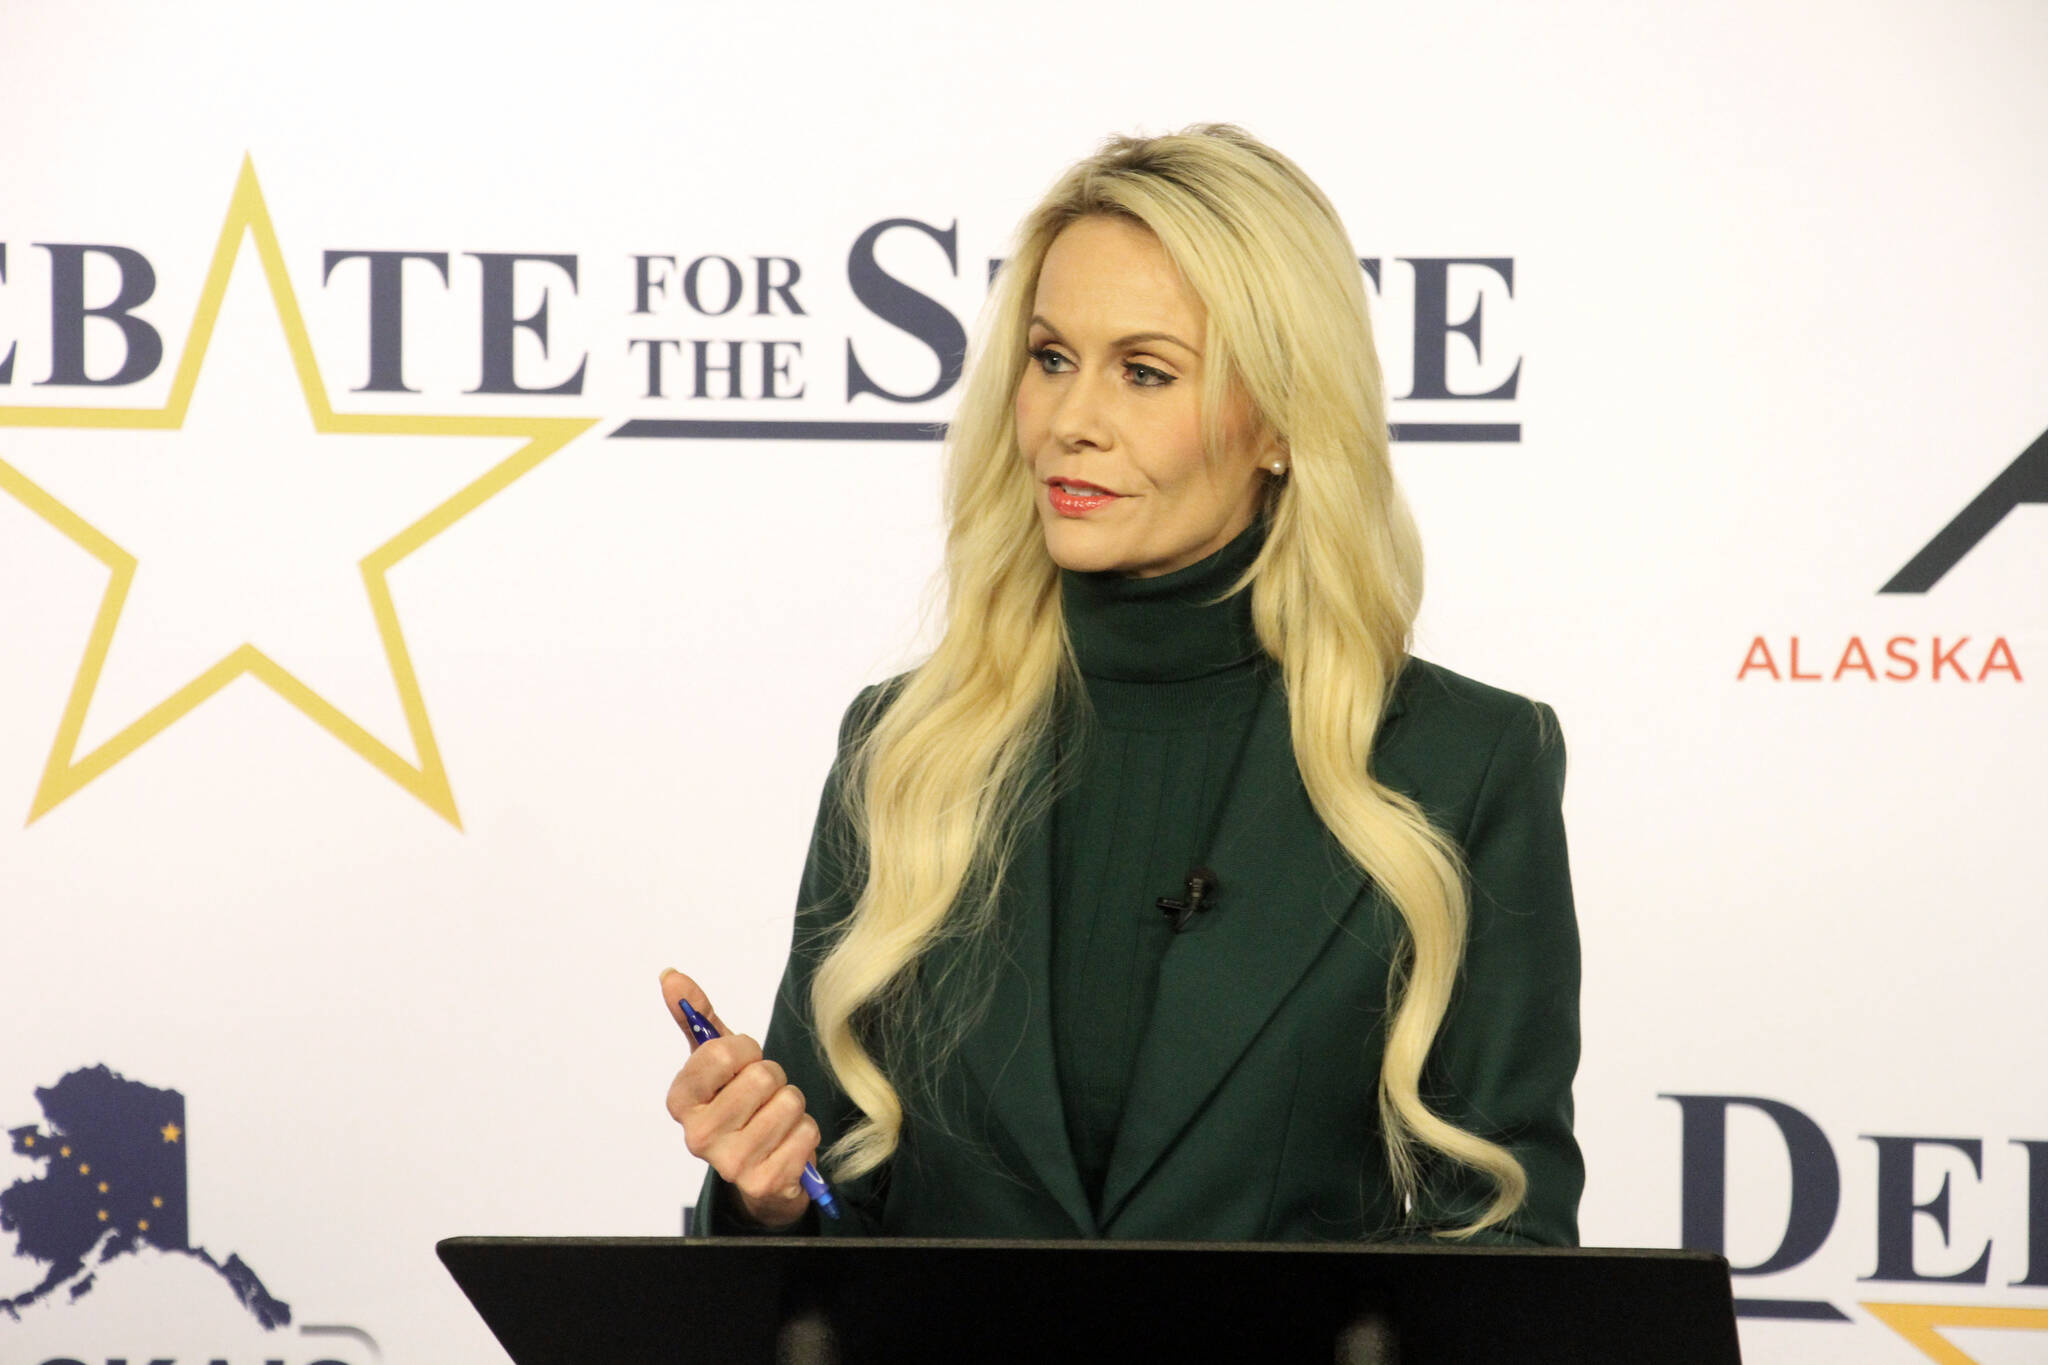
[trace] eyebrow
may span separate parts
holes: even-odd
[[[1121,349],[1145,342],[1164,340],[1173,344],[1200,358],[1200,350],[1170,333],[1158,331],[1127,334],[1109,342],[1111,349]],[[1060,330],[1040,315],[1034,315],[1030,320],[1031,324],[1043,327],[1057,336],[1061,336]]]

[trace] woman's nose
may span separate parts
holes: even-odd
[[[1063,386],[1053,416],[1051,431],[1054,438],[1063,449],[1106,448],[1113,443],[1113,430],[1107,409],[1108,394],[1105,390],[1110,380],[1085,368]]]

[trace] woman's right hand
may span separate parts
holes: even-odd
[[[765,1229],[783,1229],[797,1222],[810,1202],[799,1181],[804,1165],[814,1160],[820,1138],[819,1125],[807,1114],[803,1095],[751,1037],[733,1034],[719,1019],[702,989],[689,976],[670,968],[661,974],[661,987],[671,1018],[691,1036],[677,1001],[686,1000],[725,1035],[694,1047],[689,1060],[672,1081],[667,1094],[668,1113],[683,1127],[689,1152],[711,1164],[737,1197],[747,1218]]]

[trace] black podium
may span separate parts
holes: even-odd
[[[740,1238],[540,1239],[469,1237],[442,1241],[438,1253],[517,1365],[739,1365],[752,1361],[853,1365],[864,1362],[1115,1361],[1338,1362],[1342,1365],[1604,1365],[1737,1365],[1739,1359],[1728,1268],[1722,1257],[1698,1252],[1359,1245]]]

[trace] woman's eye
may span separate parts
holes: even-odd
[[[1163,387],[1174,382],[1174,376],[1153,367],[1135,362],[1127,362],[1126,371],[1134,384],[1143,387]]]
[[[1047,346],[1029,349],[1028,354],[1038,365],[1042,372],[1049,374],[1060,373],[1068,364],[1067,358]]]

